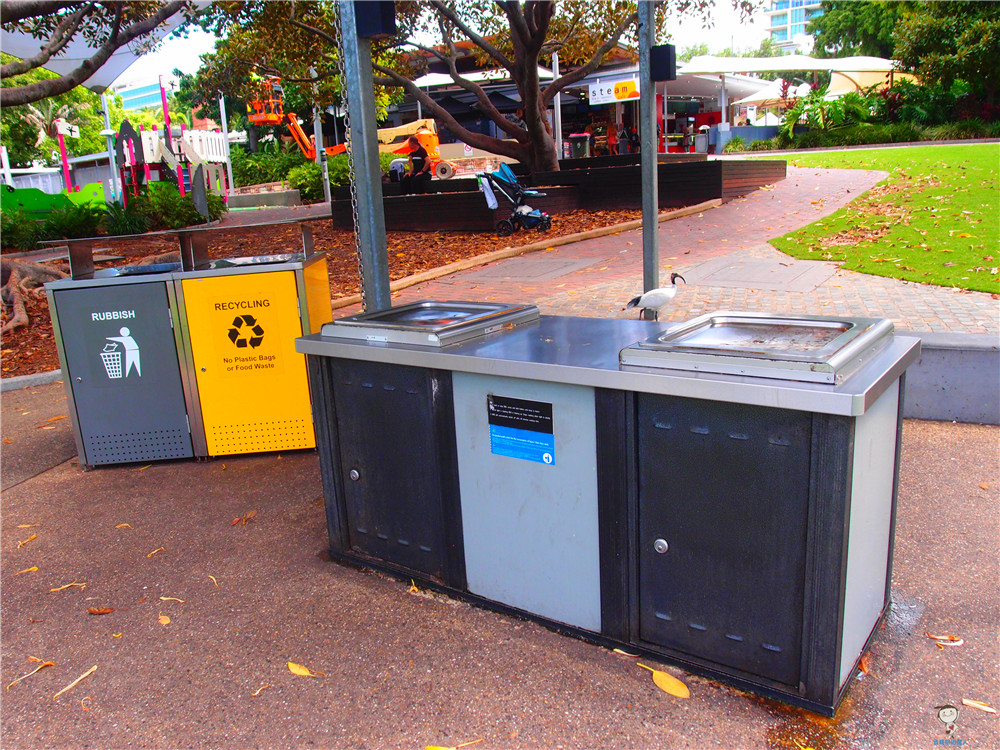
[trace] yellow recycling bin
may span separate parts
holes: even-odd
[[[295,338],[315,332],[332,319],[327,268],[323,253],[303,259],[301,255],[266,256],[213,262],[211,269],[180,274],[175,281],[181,315],[182,339],[191,368],[185,379],[195,456],[212,456],[316,447],[304,355],[295,352]]]

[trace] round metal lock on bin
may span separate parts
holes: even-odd
[[[654,541],[653,545],[654,551],[660,554],[665,554],[669,549],[669,545],[667,541],[661,538],[659,538]]]

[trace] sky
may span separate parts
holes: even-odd
[[[687,47],[703,43],[707,44],[712,53],[733,46],[736,50],[755,49],[767,35],[768,19],[764,12],[759,12],[746,22],[741,22],[738,14],[732,7],[730,0],[715,0],[712,28],[706,29],[698,22],[683,23],[673,19],[668,21],[667,29],[671,36],[670,41],[678,47],[678,53]],[[215,36],[195,28],[186,38],[171,38],[166,40],[158,50],[144,56],[121,75],[114,85],[150,82],[155,81],[159,75],[169,75],[175,67],[186,73],[195,73],[200,66],[199,56],[211,51],[214,47]]]

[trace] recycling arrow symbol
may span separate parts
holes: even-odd
[[[262,342],[264,330],[258,323],[252,315],[241,315],[234,318],[232,326],[228,331],[227,335],[231,342],[238,348],[257,348]]]

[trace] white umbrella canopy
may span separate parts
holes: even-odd
[[[804,55],[785,55],[774,57],[757,58],[735,57],[698,56],[682,66],[678,71],[688,74],[719,74],[742,73],[781,72],[809,70],[823,71],[827,70],[836,71],[880,72],[887,73],[896,69],[894,61],[878,57],[858,56],[843,58],[819,59]]]
[[[770,83],[766,88],[752,95],[734,102],[734,106],[754,105],[760,108],[776,106],[791,99],[800,98],[809,94],[811,87],[808,83],[803,83],[796,86],[790,86],[786,96],[782,97],[782,89],[784,85],[783,79],[779,78]]]

